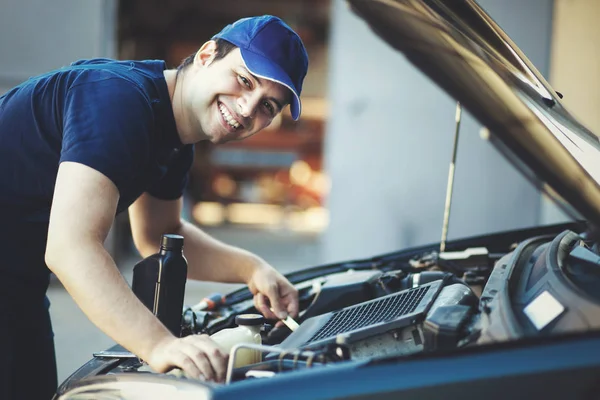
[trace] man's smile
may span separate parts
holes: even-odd
[[[236,131],[244,128],[244,126],[240,123],[238,119],[234,117],[227,107],[221,102],[217,102],[220,113],[225,123],[232,131]]]

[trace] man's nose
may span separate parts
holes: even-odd
[[[238,98],[238,105],[240,113],[244,118],[253,118],[256,113],[257,108],[260,101],[260,96],[256,94],[250,93],[246,93],[248,94],[243,95]]]

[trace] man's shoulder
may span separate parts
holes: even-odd
[[[152,85],[157,79],[164,79],[163,72],[165,68],[165,62],[158,60],[146,60],[142,61],[122,60],[117,60],[102,58],[79,60],[70,64],[65,70],[76,75],[72,85],[77,85],[109,79],[115,79],[119,81],[126,82],[137,85],[141,87],[146,87],[148,83]]]
[[[166,68],[165,62],[161,60],[120,60],[108,58],[92,58],[90,59],[81,59],[73,62],[66,68],[73,69],[96,70],[114,70],[144,73],[151,75],[158,76],[162,75],[162,71]]]

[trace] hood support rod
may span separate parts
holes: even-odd
[[[447,190],[445,203],[443,224],[442,229],[442,234],[440,246],[440,253],[445,251],[448,230],[451,204],[454,180],[456,160],[461,118],[461,107],[460,102],[457,102],[456,111],[456,116],[455,118],[456,122],[454,140],[452,157],[450,162],[447,186]]]

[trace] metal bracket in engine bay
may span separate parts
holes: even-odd
[[[284,372],[284,360],[286,356],[293,356],[293,362],[292,369],[296,369],[301,358],[306,364],[306,368],[312,368],[315,363],[324,364],[328,361],[336,361],[350,360],[350,356],[349,351],[345,345],[344,337],[340,336],[335,345],[327,347],[324,351],[317,351],[294,349],[283,349],[278,347],[244,343],[235,345],[230,352],[225,383],[230,384],[233,377],[233,373],[240,350],[252,350],[267,354],[278,354],[277,363],[277,368],[278,372]],[[246,377],[268,377],[273,376],[276,372],[261,370],[251,369],[246,372]]]

